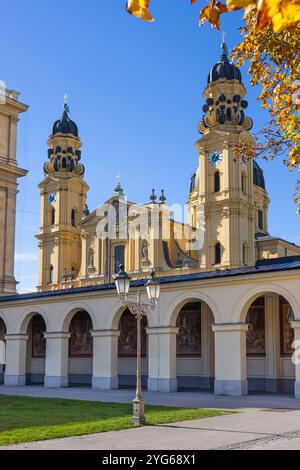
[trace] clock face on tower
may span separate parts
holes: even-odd
[[[49,193],[47,198],[48,204],[49,205],[51,205],[55,203],[56,199],[56,197],[54,193]]]
[[[220,151],[212,151],[209,156],[209,163],[213,166],[215,166],[221,162],[222,158],[222,152]]]

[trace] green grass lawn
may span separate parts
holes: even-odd
[[[43,440],[125,429],[134,427],[131,422],[132,406],[127,404],[95,402],[50,398],[35,398],[19,396],[0,396],[0,446],[39,440]],[[148,425],[160,424],[192,419],[223,415],[230,412],[217,410],[176,408],[149,405],[145,408]]]

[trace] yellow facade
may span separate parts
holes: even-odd
[[[83,179],[84,167],[79,163],[81,144],[76,124],[70,119],[67,104],[61,119],[54,124],[53,132],[48,141],[50,162],[44,166],[45,178],[39,186],[41,193],[41,227],[37,237],[39,241],[39,278],[38,287],[41,291],[98,284],[111,282],[119,264],[123,264],[133,279],[143,277],[154,267],[159,276],[204,271],[228,269],[255,265],[257,259],[288,256],[300,254],[300,247],[270,236],[268,232],[268,210],[269,200],[262,171],[256,162],[240,163],[233,149],[244,140],[254,145],[255,141],[251,135],[252,119],[244,115],[247,104],[244,98],[246,92],[239,70],[229,61],[224,43],[222,56],[216,65],[211,69],[207,86],[204,92],[204,116],[198,127],[201,137],[196,143],[198,155],[198,166],[192,178],[190,194],[187,202],[189,223],[185,224],[174,221],[172,208],[168,208],[163,192],[159,199],[153,192],[149,203],[138,205],[126,200],[119,181],[113,195],[94,212],[89,213],[86,204],[87,185]],[[126,219],[126,229],[122,228],[123,215]],[[112,215],[110,208],[116,210]],[[115,230],[113,237],[110,230]]]
[[[4,88],[0,88],[0,295],[5,295],[16,292],[16,281],[14,275],[15,226],[16,208],[17,182],[18,178],[26,175],[27,171],[19,167],[17,163],[16,156],[17,126],[20,113],[24,112],[29,108],[18,100],[18,92]]]

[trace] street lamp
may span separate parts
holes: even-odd
[[[148,315],[155,307],[158,302],[160,294],[160,283],[155,277],[155,272],[153,268],[150,274],[151,278],[146,282],[146,289],[150,304],[142,303],[140,299],[140,291],[137,292],[137,298],[135,302],[127,300],[128,294],[129,293],[130,279],[129,275],[125,272],[124,265],[119,265],[119,272],[115,279],[115,283],[120,300],[122,305],[128,307],[129,311],[134,315],[137,321],[137,351],[136,374],[136,395],[133,401],[133,411],[132,420],[133,424],[137,425],[146,424],[146,419],[144,413],[144,401],[142,397],[141,384],[141,322],[143,317]]]

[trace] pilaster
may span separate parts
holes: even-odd
[[[93,330],[91,334],[93,338],[93,371],[92,386],[94,389],[107,390],[118,389],[118,340],[120,333],[118,330]]]
[[[176,336],[179,328],[171,326],[167,326],[165,327],[161,327],[147,328],[146,330],[148,337],[148,391],[169,392],[174,392],[177,390],[176,367]]]
[[[46,343],[46,355],[45,378],[44,386],[49,388],[58,387],[68,387],[68,363],[69,339],[71,335],[69,332],[51,332],[45,333]]]
[[[215,384],[214,393],[217,395],[244,395],[248,393],[246,362],[246,332],[248,328],[248,324],[216,324],[211,326],[215,336]]]
[[[4,380],[4,384],[7,385],[22,386],[26,384],[26,353],[27,341],[29,337],[27,334],[5,334],[6,346],[6,366]]]

